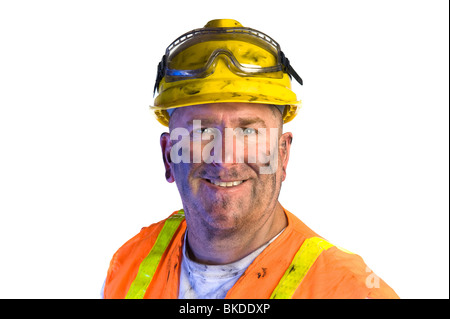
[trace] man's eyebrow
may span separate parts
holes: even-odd
[[[192,127],[194,121],[200,121],[202,126],[211,126],[211,125],[216,123],[218,121],[215,119],[204,118],[202,119],[196,119],[188,120],[186,123],[186,124],[188,127]]]
[[[253,117],[249,118],[239,118],[239,122],[238,120],[239,127],[245,127],[251,125],[257,124],[261,126],[259,127],[266,127],[266,124],[264,120],[258,117]]]

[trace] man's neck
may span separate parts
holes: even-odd
[[[198,263],[209,264],[228,264],[241,259],[248,255],[269,241],[283,230],[287,225],[287,219],[281,204],[277,203],[272,214],[268,219],[260,228],[251,231],[244,229],[240,231],[230,232],[225,235],[218,232],[213,237],[209,231],[208,235],[200,229],[188,229],[187,239],[187,243],[186,247],[191,258]]]

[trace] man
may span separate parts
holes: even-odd
[[[159,122],[169,127],[170,133],[162,133],[160,141],[167,182],[176,183],[184,207],[165,220],[144,228],[117,251],[111,261],[104,287],[104,298],[398,298],[394,291],[368,268],[360,257],[331,244],[310,229],[278,202],[281,185],[285,178],[293,136],[288,132],[283,132],[283,123],[293,120],[301,104],[291,90],[290,77],[302,82],[275,41],[261,32],[243,27],[238,21],[222,19],[210,21],[204,28],[191,31],[176,39],[168,48],[159,66],[155,88],[159,93],[152,108]]]

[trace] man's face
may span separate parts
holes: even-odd
[[[240,103],[219,103],[184,107],[177,109],[173,114],[170,121],[171,135],[164,133],[161,137],[161,143],[166,169],[166,177],[169,182],[175,181],[182,200],[187,219],[191,227],[203,227],[215,233],[235,231],[244,228],[250,231],[254,227],[259,227],[267,220],[277,203],[282,181],[284,180],[292,134],[288,133],[282,134],[282,124],[281,113],[273,106],[260,104]],[[176,132],[189,132],[189,139],[181,148],[181,137]],[[180,153],[184,152],[184,160],[180,160]]]

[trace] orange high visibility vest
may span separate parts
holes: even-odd
[[[375,275],[365,264],[361,257],[339,248],[321,238],[291,213],[285,210],[288,221],[288,225],[281,235],[262,251],[228,292],[225,298],[232,299],[307,298],[398,298],[397,294],[380,278]],[[141,232],[124,244],[114,255],[110,263],[104,289],[104,298],[137,298],[160,299],[176,299],[178,295],[182,249],[186,224],[184,217],[184,212],[181,210],[174,213],[167,219],[147,227],[142,228]]]

